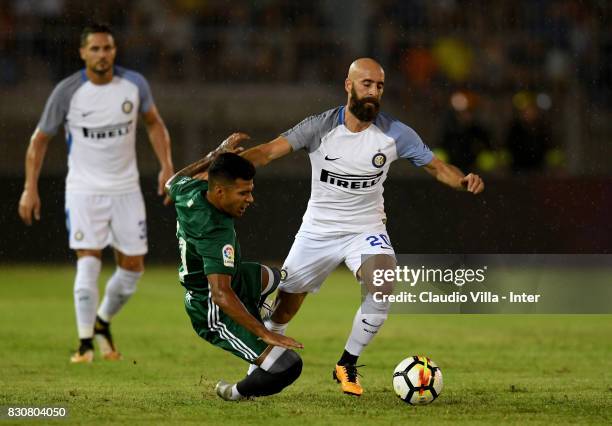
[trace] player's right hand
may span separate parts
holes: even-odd
[[[245,149],[242,147],[238,146],[240,143],[251,139],[248,134],[241,132],[236,132],[227,137],[219,146],[215,151],[218,154],[228,152],[239,153]]]
[[[262,337],[262,340],[269,345],[282,347],[288,349],[301,349],[305,346],[290,337],[279,334],[274,332],[268,331],[264,337]]]
[[[30,190],[25,189],[22,194],[19,203],[18,211],[20,217],[24,223],[28,226],[32,224],[32,215],[36,220],[40,220],[40,214],[41,204],[38,192]]]

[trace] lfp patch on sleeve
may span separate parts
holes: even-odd
[[[228,244],[226,244],[222,249],[223,264],[227,267],[234,267],[234,249],[232,245]]]

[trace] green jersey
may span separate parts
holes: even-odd
[[[174,202],[177,215],[177,235],[181,259],[179,274],[181,284],[188,289],[197,291],[208,290],[207,274],[224,274],[232,276],[232,284],[239,279],[240,263],[240,247],[235,231],[233,217],[219,210],[207,200],[206,195],[209,182],[189,177],[182,177],[172,184],[169,191],[169,196]]]

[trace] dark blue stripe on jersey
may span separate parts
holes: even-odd
[[[81,70],[81,78],[83,82],[84,82],[88,81],[88,77],[87,77],[85,68]]]
[[[425,145],[418,134],[410,127],[393,117],[380,111],[374,123],[381,131],[394,140],[398,157],[409,159],[415,166],[419,167],[427,164],[431,162],[433,158],[433,154],[427,145]]]
[[[128,80],[138,87],[139,95],[139,112],[144,113],[148,112],[154,103],[149,84],[145,78],[140,73],[118,66],[114,66],[114,74],[118,77]]]
[[[338,113],[338,121],[339,125],[344,125],[345,120],[344,119],[344,112],[345,107],[343,106],[341,106]]]
[[[68,134],[66,141],[67,145],[67,152],[69,156],[70,154],[72,143],[72,135],[69,131]]]
[[[65,209],[66,223],[65,223],[67,230],[69,237],[70,235],[70,229],[71,231],[70,224],[70,213],[69,209]]]

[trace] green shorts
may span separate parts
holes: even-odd
[[[255,335],[229,317],[216,305],[212,301],[208,289],[202,291],[192,290],[187,290],[185,294],[185,308],[191,320],[194,329],[199,336],[216,346],[228,351],[241,358],[251,363],[261,355],[268,345]],[[245,262],[240,265],[239,276],[232,281],[232,288],[251,315],[261,322],[262,321],[259,311],[259,303],[261,296],[262,285],[261,280],[261,264],[252,262]]]

